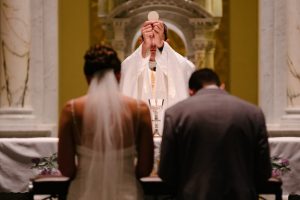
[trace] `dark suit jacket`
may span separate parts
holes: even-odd
[[[166,183],[173,184],[177,193],[177,199],[194,200],[248,200],[257,199],[256,189],[258,184],[266,181],[271,176],[271,169],[268,140],[264,116],[262,112],[258,107],[231,95],[220,89],[202,89],[195,95],[181,102],[166,110],[164,124],[164,130],[161,147],[159,175]]]

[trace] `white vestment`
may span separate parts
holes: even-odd
[[[163,110],[188,97],[188,83],[191,73],[194,71],[195,67],[192,63],[172,49],[168,43],[164,42],[164,46],[162,52],[157,49],[155,59],[157,64],[156,67],[155,78],[156,84],[155,95],[152,91],[149,73],[149,64],[150,54],[143,58],[142,55],[142,45],[133,53],[122,62],[121,78],[120,87],[122,93],[128,96],[145,101],[148,105],[148,99],[164,99]]]
[[[152,72],[150,72],[149,65],[150,54],[143,58],[142,55],[142,45],[133,53],[122,62],[120,87],[122,94],[145,101],[150,108],[151,112],[153,131],[154,137],[157,129],[159,135],[162,135],[163,128],[164,112],[167,108],[188,97],[188,83],[191,73],[195,70],[195,66],[188,60],[179,54],[170,47],[168,43],[164,42],[164,46],[161,53],[157,48],[155,59],[156,63],[155,82],[155,90],[152,92],[151,81]],[[164,103],[162,109],[157,114],[157,119],[154,111],[149,104],[149,99],[164,99]],[[154,171],[157,172],[157,163],[159,162],[160,140],[159,142],[155,142],[154,155],[155,162],[154,167]]]

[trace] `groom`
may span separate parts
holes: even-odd
[[[219,78],[215,72],[210,69],[201,69],[193,73],[189,81],[190,94],[193,96],[181,102],[166,110],[164,125],[164,130],[161,147],[161,154],[159,171],[159,175],[167,184],[173,184],[177,192],[177,199],[184,200],[258,200],[257,189],[258,185],[267,181],[271,174],[271,169],[268,139],[264,116],[262,112],[258,107],[231,95],[219,88],[220,84]]]

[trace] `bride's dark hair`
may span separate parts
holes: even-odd
[[[104,70],[113,70],[115,74],[116,73],[120,73],[121,67],[121,63],[118,57],[116,52],[111,48],[107,46],[97,44],[95,45],[90,47],[90,49],[85,53],[84,57],[85,61],[84,66],[84,72],[85,76],[90,77],[94,76],[97,72]]]

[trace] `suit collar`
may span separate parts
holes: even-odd
[[[196,95],[209,94],[228,94],[225,90],[218,88],[202,88],[204,89],[200,89],[196,94]]]

